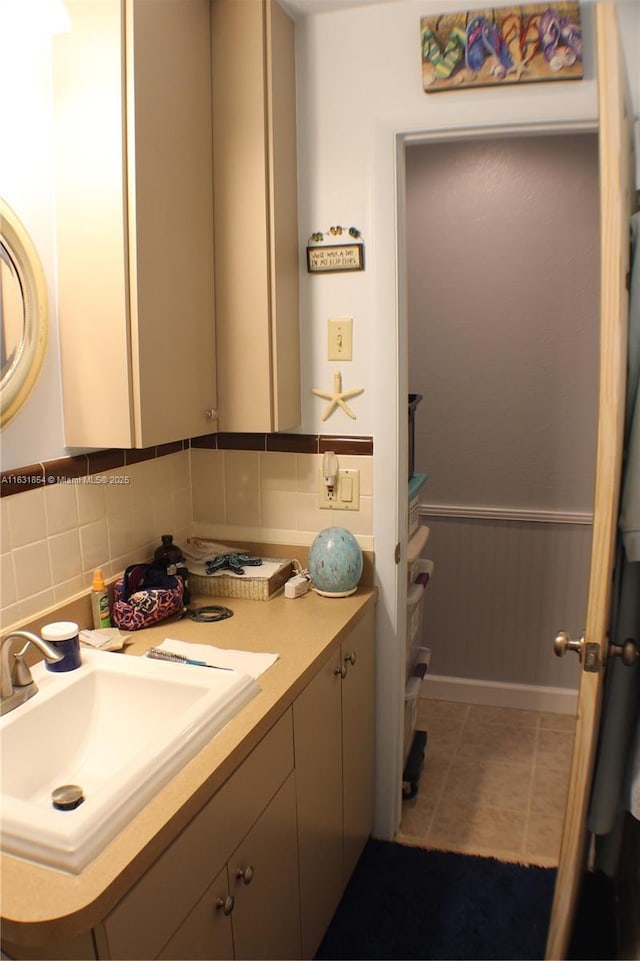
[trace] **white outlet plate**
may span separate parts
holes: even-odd
[[[343,510],[358,511],[360,507],[360,469],[341,468],[338,472],[336,486],[331,497],[329,490],[323,482],[321,473],[319,473],[319,481],[320,499],[319,506],[321,510]]]
[[[352,318],[330,318],[328,322],[328,360],[343,361],[352,361],[353,336],[352,338],[353,323]]]

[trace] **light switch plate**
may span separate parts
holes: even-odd
[[[352,361],[352,333],[353,323],[352,318],[330,318],[328,322],[328,360],[345,361]]]
[[[322,479],[321,472],[319,477],[320,487],[320,509],[360,511],[360,470],[352,468],[339,468],[336,485],[331,496],[329,491]]]

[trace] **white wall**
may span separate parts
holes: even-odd
[[[430,505],[590,513],[592,509],[597,413],[599,289],[599,229],[598,144],[596,134],[470,140],[411,146],[407,151],[407,188],[409,375],[410,391],[422,394],[415,425],[417,469],[430,474],[422,500]]]
[[[378,767],[376,832],[385,837],[392,832],[399,807],[399,766],[398,749],[402,702],[402,643],[405,616],[393,556],[394,545],[402,538],[403,515],[393,505],[406,503],[406,490],[398,482],[398,463],[405,455],[402,428],[406,419],[406,333],[403,300],[398,309],[398,248],[398,205],[396,197],[398,138],[440,132],[449,137],[461,128],[544,124],[595,125],[597,113],[592,9],[582,4],[585,47],[583,81],[425,94],[422,89],[419,44],[419,17],[443,10],[440,0],[399,0],[393,3],[320,13],[298,22],[300,239],[336,223],[360,227],[366,244],[367,270],[361,275],[304,277],[302,287],[302,326],[304,409],[303,430],[311,430],[317,416],[307,389],[330,381],[332,367],[325,359],[326,318],[343,315],[354,317],[354,361],[344,373],[346,383],[366,388],[358,408],[357,430],[374,436],[374,534],[380,593],[378,627],[379,702],[378,721]],[[637,64],[638,38],[626,30],[626,40]],[[635,22],[635,11],[625,10]],[[336,420],[330,429],[342,429]],[[636,110],[639,99],[636,79]]]

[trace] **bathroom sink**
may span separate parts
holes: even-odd
[[[31,670],[39,689],[35,696],[0,719],[1,778],[0,817],[2,851],[59,869],[78,874],[176,773],[260,690],[257,682],[246,674],[82,649],[82,667],[67,673],[48,672],[42,661]],[[52,805],[52,793],[59,787],[71,784],[80,787],[83,799],[76,808],[60,810]]]

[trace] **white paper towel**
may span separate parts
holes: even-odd
[[[168,638],[157,646],[162,650],[203,661],[213,666],[228,668],[247,674],[256,679],[276,662],[279,655],[271,653],[261,653],[224,649],[210,645],[194,644]]]

